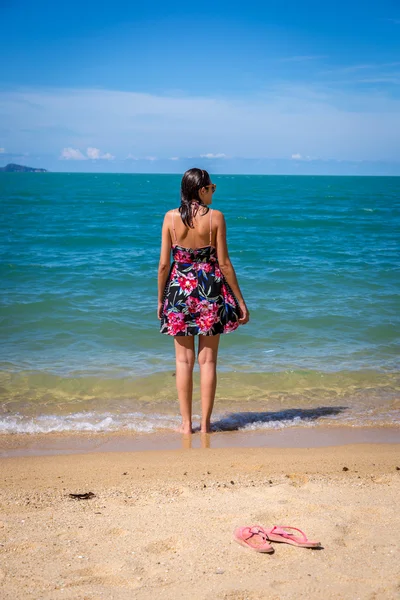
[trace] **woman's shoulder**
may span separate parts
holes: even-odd
[[[217,222],[224,219],[224,215],[222,211],[209,207],[212,212],[212,216],[213,220],[216,219],[216,223]],[[180,216],[180,213],[179,208],[174,208],[165,212],[164,218],[167,219],[167,218],[171,218],[173,216]],[[209,213],[209,211],[206,212]]]
[[[216,222],[221,221],[224,219],[224,215],[223,212],[217,209],[212,208],[212,218],[216,220]]]
[[[165,219],[172,216],[173,214],[175,215],[179,214],[179,209],[177,208],[172,208],[174,209],[167,210],[164,215],[164,217]]]

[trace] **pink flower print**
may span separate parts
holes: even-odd
[[[168,330],[170,334],[175,335],[178,333],[186,330],[186,326],[183,314],[171,310],[167,312],[168,324]]]
[[[222,289],[225,302],[233,306],[235,305],[235,302],[233,297],[229,292],[226,286],[224,285],[223,284]]]
[[[208,263],[202,262],[195,262],[192,264],[192,268],[197,271],[201,271],[200,270],[208,273],[211,272],[213,266]]]
[[[188,306],[189,313],[193,314],[199,311],[199,305],[200,303],[198,299],[193,297],[188,297],[186,303],[187,308]]]
[[[227,333],[233,331],[238,328],[239,325],[238,322],[229,321],[224,327],[224,333]]]
[[[201,300],[199,308],[201,315],[206,316],[208,315],[210,311],[210,307],[208,306],[212,303],[210,303],[206,300]]]
[[[210,263],[206,263],[207,262],[203,263],[199,263],[199,268],[205,272],[208,273],[210,273],[212,269],[212,265]]]
[[[220,269],[217,265],[215,268],[215,277],[218,279],[220,279],[222,274]]]
[[[200,304],[200,312],[202,316],[216,315],[218,311],[218,305],[215,303],[210,302],[206,300],[202,300]]]
[[[174,256],[174,260],[177,262],[186,263],[190,263],[191,261],[191,256],[189,252],[183,250],[178,250],[175,254]]]
[[[211,313],[207,315],[201,315],[197,318],[196,319],[196,323],[198,326],[201,333],[206,333],[210,331],[210,330],[213,326],[216,320],[215,315]]]
[[[171,279],[175,279],[176,278],[177,270],[177,266],[175,263],[172,268],[171,275]]]
[[[174,336],[181,332],[185,332],[186,328],[186,325],[184,321],[180,322],[177,322],[169,324],[168,325],[168,330],[170,334]]]
[[[196,278],[190,273],[189,272],[186,276],[182,275],[178,277],[178,282],[181,289],[186,295],[189,295],[197,286],[197,278]]]
[[[176,311],[177,310],[171,309],[167,312],[168,320],[171,322],[180,321],[183,316],[183,314]]]

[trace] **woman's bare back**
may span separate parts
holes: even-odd
[[[201,206],[197,213],[193,218],[193,228],[187,227],[182,220],[178,209],[174,209],[168,212],[170,233],[172,245],[178,245],[183,247],[192,249],[201,248],[211,245],[215,246],[217,226],[216,217],[220,212],[210,208],[206,213]]]

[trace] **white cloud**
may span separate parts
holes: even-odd
[[[88,147],[86,151],[86,156],[78,149],[67,147],[63,149],[59,158],[66,160],[85,160],[89,159],[96,160],[100,159],[109,160],[113,160],[115,157],[109,153],[102,154],[98,148]]]
[[[104,160],[114,160],[115,158],[115,156],[109,153],[106,153],[100,156],[100,158]]]
[[[362,63],[319,70],[320,75],[336,75],[351,74],[358,71],[372,71],[374,76],[379,77],[383,75],[392,76],[398,75],[396,69],[400,64],[400,61],[390,61],[392,62],[372,63]],[[343,80],[342,83],[354,83],[354,80]],[[393,72],[387,72],[392,69],[396,70]],[[336,80],[336,84],[340,83]]]
[[[299,55],[297,56],[287,57],[278,59],[280,63],[281,62],[298,62],[311,60],[327,58],[329,57],[326,55]]]
[[[208,159],[217,158],[226,158],[227,156],[226,154],[222,153],[218,153],[214,154],[212,153],[209,153],[205,154],[201,154],[200,157],[203,158],[210,158]]]
[[[170,159],[168,160],[174,161],[178,161],[179,159],[179,157],[170,157]]]
[[[100,158],[100,150],[96,148],[88,147],[86,153],[89,159],[96,159]]]
[[[400,77],[387,76],[384,76],[380,77],[358,78],[357,81],[361,83],[387,83],[400,84]]]
[[[229,156],[240,156],[244,158],[262,157],[266,158],[291,156],[294,148],[302,148],[302,156],[318,156],[322,159],[339,158],[346,160],[397,160],[400,153],[400,98],[379,86],[374,89],[361,83],[358,90],[319,81],[305,85],[283,82],[266,86],[263,91],[238,98],[227,96],[206,97],[185,95],[159,95],[101,89],[25,88],[14,91],[0,90],[0,112],[9,129],[2,137],[3,146],[19,147],[22,152],[52,154],[56,143],[63,149],[61,158],[68,160],[87,160],[86,148],[115,148],[119,156],[144,157],[180,157],[225,158],[223,153],[204,152],[204,148],[229,148]],[[38,122],[38,110],[45,120]],[[365,69],[355,72],[370,74]],[[110,156],[100,152],[100,156]]]
[[[86,158],[81,152],[79,149],[75,149],[70,147],[66,148],[63,148],[63,149],[59,158],[61,159],[68,160],[86,160]]]
[[[343,67],[336,70],[339,70],[345,72],[351,72],[359,70],[363,70],[367,69],[368,70],[372,69],[379,68],[380,65],[374,64],[355,64],[357,65],[352,65],[345,67]]]
[[[316,156],[310,156],[308,155],[304,156],[299,153],[296,153],[291,155],[291,159],[294,160],[309,161],[318,160],[318,157]]]
[[[5,148],[0,148],[0,153],[5,153]]]
[[[151,161],[155,161],[159,160],[154,156],[138,157],[130,153],[126,156],[125,160],[131,160],[138,161],[142,160]]]
[[[88,147],[86,151],[86,153],[89,159],[96,160],[100,159],[107,160],[112,160],[116,157],[108,153],[102,154],[100,150],[97,148],[92,147]]]

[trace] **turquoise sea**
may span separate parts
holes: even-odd
[[[215,429],[309,427],[328,425],[366,426],[400,423],[399,366],[399,266],[400,177],[244,176],[212,176],[217,185],[213,206],[226,214],[230,255],[251,314],[251,323],[221,338],[218,389],[213,421]],[[165,210],[179,205],[180,175],[0,173],[1,228],[1,267],[0,432],[102,431],[125,430],[143,433],[174,428],[179,421],[175,389],[173,339],[160,334],[156,316],[157,278],[161,224]],[[194,400],[195,423],[200,412],[197,373]]]

